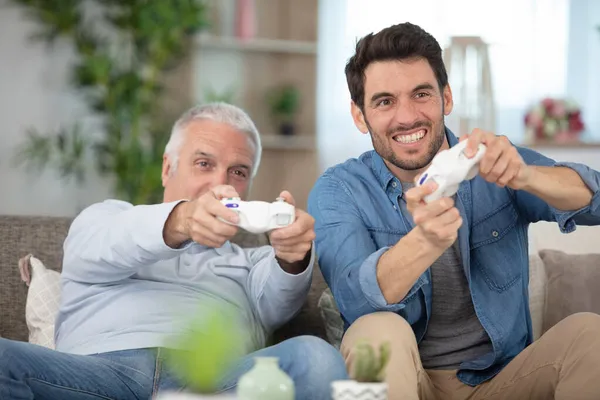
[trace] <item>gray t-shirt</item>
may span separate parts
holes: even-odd
[[[462,362],[474,359],[492,350],[492,345],[475,312],[467,280],[463,269],[458,240],[441,255],[430,268],[433,291],[431,317],[425,334],[419,345],[419,350],[423,366],[427,369],[457,369]],[[404,192],[415,185],[411,183],[402,183]],[[407,213],[406,204],[403,198],[402,206]]]

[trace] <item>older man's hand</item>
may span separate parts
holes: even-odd
[[[269,235],[270,242],[275,251],[276,258],[281,266],[286,272],[293,273],[299,273],[303,271],[307,268],[310,258],[311,249],[315,238],[314,225],[314,218],[306,212],[300,209],[296,208],[295,212],[296,216],[296,220],[289,226],[271,231]],[[287,202],[295,206],[295,201],[292,195],[288,191],[284,191],[279,195]]]
[[[230,197],[240,197],[232,186],[221,185],[213,188],[203,195],[193,201],[183,202],[176,206],[166,222],[163,234],[166,244],[171,247],[176,248],[186,241],[191,240],[208,247],[219,248],[236,234],[238,230],[237,224],[239,220],[237,213],[225,207],[219,200]]]

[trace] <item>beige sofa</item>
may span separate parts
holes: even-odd
[[[600,295],[597,289],[600,278],[600,255],[584,255],[584,253],[600,253],[600,228],[580,227],[574,234],[562,235],[554,224],[536,224],[531,230],[530,292],[534,331],[536,336],[565,316],[577,311],[591,311],[600,313]],[[28,341],[28,330],[25,320],[25,307],[27,296],[27,287],[22,280],[17,265],[19,258],[31,253],[44,262],[46,267],[61,271],[62,244],[71,221],[67,218],[0,216],[0,311],[0,337],[24,341]],[[313,280],[313,285],[306,303],[300,314],[278,331],[274,338],[274,343],[286,338],[304,334],[315,335],[327,339],[328,335],[318,307],[319,298],[327,286],[317,268]],[[234,241],[243,246],[256,246],[266,243],[266,237],[241,233]],[[566,251],[575,254],[565,254],[555,249]]]

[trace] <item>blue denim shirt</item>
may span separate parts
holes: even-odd
[[[460,185],[456,198],[456,205],[464,221],[458,236],[463,265],[478,318],[491,339],[493,351],[477,359],[462,362],[457,377],[466,384],[477,385],[493,377],[533,340],[528,294],[529,269],[528,264],[528,225],[538,221],[555,221],[563,233],[574,231],[577,225],[600,225],[600,174],[584,165],[573,163],[558,163],[530,149],[517,148],[523,159],[529,165],[570,167],[578,173],[594,194],[590,205],[575,211],[564,212],[551,207],[534,195],[489,183],[479,176]],[[376,152],[370,151],[329,169],[318,180],[310,194],[308,209],[316,221],[316,249],[320,266],[325,279],[332,291],[345,323],[345,329],[362,315],[380,311],[390,311],[399,314],[411,324],[418,342],[423,338],[431,314],[432,290],[429,268],[420,276],[404,299],[395,305],[387,303],[377,282],[376,266],[381,255],[397,242],[413,228],[412,217],[403,211],[399,204],[403,187]],[[448,128],[445,133],[451,147],[459,142],[456,136]]]

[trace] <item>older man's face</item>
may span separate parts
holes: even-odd
[[[255,153],[255,147],[247,135],[227,124],[208,120],[195,120],[188,124],[185,129],[183,142],[179,150],[179,159],[177,167],[174,171],[172,162],[167,155],[163,161],[162,179],[164,188],[164,201],[169,202],[184,199],[196,199],[213,187],[220,185],[230,185],[234,187],[240,196],[245,197],[248,192]]]

